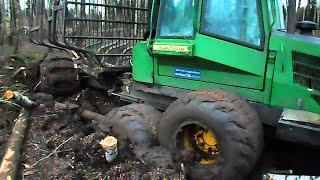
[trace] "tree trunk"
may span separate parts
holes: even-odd
[[[46,13],[45,2],[43,0],[39,0],[41,1],[38,1],[38,7],[40,19],[39,23],[40,29],[40,38],[42,39],[46,39],[46,37],[48,33],[47,31],[48,27],[46,26],[47,24],[46,17]]]
[[[303,18],[304,14],[303,16],[304,12],[304,8],[301,7],[302,0],[300,0],[298,1],[297,10],[297,14],[296,12],[297,15],[296,16],[297,22],[303,21],[304,17]]]
[[[305,16],[305,20],[314,21],[315,21],[316,8],[316,4],[315,0],[309,0],[308,3],[307,7],[306,8]]]
[[[86,26],[86,25],[84,21],[80,21],[76,29],[77,29],[78,34],[79,36],[83,36],[84,34],[84,28],[82,28]],[[81,2],[80,9],[80,18],[84,19],[85,17],[86,19],[85,5],[83,5],[86,1],[84,0],[79,1]],[[82,38],[78,38],[76,41],[76,46],[82,47],[84,46],[83,41],[83,39]],[[87,18],[93,18],[95,17],[91,17],[90,11]],[[93,27],[94,29],[97,27]]]
[[[288,16],[287,29],[288,33],[295,33],[296,29],[296,0],[289,0],[288,10],[288,14],[287,18]]]
[[[15,46],[14,53],[15,53],[19,52],[20,48],[20,42],[21,30],[23,29],[21,29],[23,25],[23,15],[22,10],[20,4],[20,0],[13,0],[11,1],[15,1],[16,18],[16,32],[17,30],[16,37]]]
[[[32,5],[32,1],[34,0],[27,0],[27,9],[26,14],[28,22],[28,27],[32,27],[32,11],[33,13]]]
[[[3,13],[4,13],[6,12],[3,12],[2,7],[2,0],[0,3],[0,45],[2,46],[4,43],[4,39],[3,24],[5,23],[2,23],[6,20],[3,18]]]
[[[0,45],[3,45],[5,41],[6,31],[6,12],[4,4],[4,0],[0,0]]]
[[[17,53],[19,50],[19,33],[18,28],[19,30],[19,25],[17,17],[21,15],[21,11],[17,9],[21,8],[20,7],[19,0],[12,0],[8,1],[10,2],[10,32],[9,41],[9,45],[14,45],[14,53]]]
[[[9,41],[9,45],[14,45],[14,41],[13,37],[14,39],[16,32],[16,17],[15,2],[16,1],[12,0],[9,2],[10,10],[10,30]]]

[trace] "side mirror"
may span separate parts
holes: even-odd
[[[319,28],[319,25],[317,23],[310,21],[300,21],[302,22],[298,22],[296,26],[296,28],[300,30],[300,34],[307,35],[311,35],[311,36],[313,35],[313,31],[316,30],[320,29]]]

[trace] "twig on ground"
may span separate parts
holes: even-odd
[[[18,109],[19,109],[23,108],[19,105],[13,102],[2,99],[0,99],[0,103],[8,105],[12,107],[14,107]]]
[[[69,152],[73,150],[71,147],[70,149],[69,149],[58,151],[56,153]]]
[[[0,87],[0,91],[4,91],[8,90],[17,89],[23,90],[23,89],[27,90],[28,88],[29,87],[25,85],[20,83],[15,83],[12,85],[8,86],[4,86]]]
[[[23,73],[24,77],[26,77],[26,71],[25,73],[26,69],[25,67],[21,67],[13,73],[12,78],[16,77],[18,74]]]
[[[34,143],[35,144],[32,144],[36,149],[37,150],[44,152],[49,152],[45,150],[44,150],[39,147],[39,145]]]
[[[35,166],[41,162],[42,161],[50,157],[56,153],[62,146],[73,138],[74,137],[71,137],[61,143],[55,150],[48,155],[42,158],[36,162],[32,165],[31,165],[29,169],[33,168]]]
[[[36,91],[40,85],[41,85],[42,81],[39,81],[35,86],[33,89],[33,91]]]
[[[13,88],[20,87],[18,83],[15,84],[10,86],[6,86],[0,87],[0,90],[15,89]]]

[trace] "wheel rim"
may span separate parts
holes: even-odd
[[[219,144],[215,134],[211,131],[207,129],[200,125],[194,124],[190,125],[188,125],[182,128],[182,146],[179,146],[184,150],[186,150],[192,148],[199,156],[200,154],[200,160],[195,161],[201,165],[213,165],[216,161],[220,154],[219,151]]]

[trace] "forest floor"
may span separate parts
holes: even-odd
[[[21,67],[25,67],[29,64],[29,69],[33,69],[32,64],[27,62],[35,62],[41,59],[44,54],[40,54],[39,52],[45,52],[44,48],[36,46],[28,42],[24,42],[22,45],[22,50],[18,53],[14,55],[19,57],[16,59],[9,57],[14,54],[14,47],[5,45],[5,46],[0,47],[0,96],[2,96],[6,90],[17,90],[23,94],[30,95],[30,87],[27,86],[30,85],[31,78],[29,73],[28,74],[29,77],[21,77],[20,74],[14,77],[13,76],[16,71]],[[19,115],[19,109],[14,106],[9,106],[1,102],[0,107],[0,159],[2,158],[6,145],[7,140],[10,137],[15,118]],[[25,83],[27,78],[29,83]],[[24,58],[18,58],[22,56]],[[28,69],[26,72],[30,72]]]
[[[11,57],[13,53],[13,48],[8,46],[0,47],[0,98],[6,90],[12,90],[17,91],[37,101],[45,104],[44,108],[38,108],[30,113],[30,122],[28,131],[26,136],[19,169],[19,179],[185,179],[184,175],[173,167],[167,167],[165,168],[146,163],[136,158],[130,150],[120,151],[118,156],[114,163],[107,163],[103,152],[100,147],[99,142],[107,136],[104,132],[100,130],[94,122],[89,120],[85,120],[79,117],[77,110],[55,107],[55,102],[66,104],[70,103],[75,104],[84,109],[104,114],[117,107],[123,104],[112,98],[107,98],[103,93],[90,89],[85,89],[78,93],[70,97],[53,97],[47,94],[37,93],[32,90],[35,85],[36,67],[37,62],[47,53],[47,49],[25,42],[20,52]],[[0,103],[0,161],[5,153],[7,143],[14,125],[14,121],[19,113],[19,109],[14,106],[9,106],[5,103]],[[27,68],[24,72],[15,74],[22,67]]]
[[[9,46],[0,47],[0,98],[6,90],[12,90],[17,91],[31,98],[36,101],[44,104],[43,108],[38,108],[30,113],[30,118],[29,129],[26,136],[19,169],[19,179],[186,179],[184,172],[179,171],[176,165],[164,167],[159,166],[154,163],[149,163],[137,158],[133,153],[130,148],[120,151],[116,160],[112,163],[107,163],[104,156],[104,153],[98,143],[108,135],[98,127],[94,121],[82,119],[78,111],[72,108],[65,108],[57,107],[56,102],[63,104],[73,104],[83,109],[89,110],[104,115],[115,108],[124,105],[116,99],[105,96],[105,93],[91,89],[84,89],[75,95],[67,97],[53,97],[47,94],[39,93],[34,92],[35,81],[37,72],[36,70],[37,62],[43,58],[48,49],[27,42],[23,42],[21,52],[13,55],[13,48]],[[16,106],[8,105],[4,102],[0,102],[0,159],[1,161],[6,149],[6,144],[10,137],[15,118],[19,115],[19,110]],[[273,174],[270,179],[286,179]],[[26,69],[22,71],[18,71],[22,67]]]

